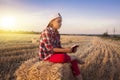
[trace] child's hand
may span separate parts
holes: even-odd
[[[76,53],[74,52],[76,52],[78,47],[80,46],[78,45],[74,45],[70,48],[72,48],[72,52]]]
[[[72,48],[68,47],[67,49],[66,47],[66,52],[68,53],[72,53]]]

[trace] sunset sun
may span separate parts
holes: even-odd
[[[10,29],[10,30],[14,28],[16,23],[16,21],[15,17],[11,16],[4,16],[6,17],[2,17],[0,21],[0,26],[4,29]]]

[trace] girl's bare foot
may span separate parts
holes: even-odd
[[[81,64],[85,64],[85,62],[80,59],[77,59],[78,63]]]
[[[82,77],[82,75],[78,75],[77,77],[76,75],[76,80],[83,80]]]

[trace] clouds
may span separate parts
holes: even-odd
[[[115,26],[119,26],[115,29],[117,29],[117,33],[120,33],[120,26],[119,21],[120,23],[120,18],[119,13],[120,15],[120,8],[119,10],[120,5],[118,5],[120,2],[120,1],[112,0],[102,0],[98,1],[94,0],[90,1],[91,0],[0,0],[0,17],[2,17],[4,15],[13,15],[17,17],[19,29],[37,31],[42,31],[47,25],[49,21],[49,16],[53,13],[59,12],[62,14],[63,18],[63,24],[61,30],[60,28],[60,32],[65,33],[82,33],[86,34],[93,33],[102,33],[107,30],[105,29],[111,29],[109,30],[112,34],[112,27]]]
[[[85,29],[91,29],[104,28],[110,26],[120,25],[119,24],[119,20],[117,19],[111,18],[97,17],[97,18],[93,16],[91,19],[91,17],[83,16],[81,14],[81,18],[80,16],[76,17],[73,15],[74,16],[70,16],[68,19],[68,17],[64,17],[63,22],[64,27],[65,25],[69,26],[73,26],[80,27],[80,25],[83,29],[87,28]]]

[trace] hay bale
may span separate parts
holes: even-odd
[[[17,71],[16,69],[15,75],[17,79],[18,80],[26,80],[28,75],[29,68],[37,62],[40,60],[38,58],[34,58],[32,59],[31,59],[27,61],[24,62],[18,69]]]
[[[21,65],[18,70],[17,70],[15,74],[16,76],[16,80],[75,80],[74,76],[73,75],[71,70],[70,63],[63,63],[65,64],[58,63],[53,63],[46,61],[37,61],[36,59],[36,63],[34,58],[34,60],[30,60]]]

